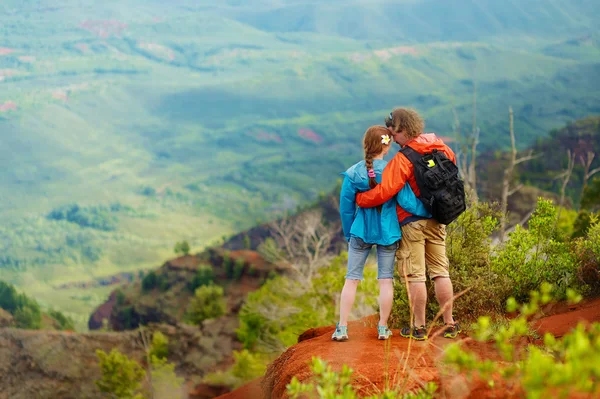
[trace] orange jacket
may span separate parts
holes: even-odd
[[[407,181],[409,183],[415,195],[418,197],[420,193],[414,174],[414,168],[410,160],[401,153],[399,151],[387,165],[383,171],[381,183],[374,188],[366,192],[358,193],[356,197],[356,203],[363,208],[369,208],[381,205],[396,195],[404,186]],[[420,153],[424,154],[433,150],[443,151],[452,162],[456,163],[455,154],[446,144],[433,133],[423,134],[405,144]],[[398,205],[396,209],[398,217],[400,223],[412,214],[406,211]]]

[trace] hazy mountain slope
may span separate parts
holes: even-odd
[[[511,36],[524,35],[551,35],[555,37],[562,35],[577,35],[595,28],[595,20],[600,12],[594,1],[534,0],[519,1],[473,0],[451,1],[427,0],[401,1],[360,1],[336,1],[330,2],[312,1],[266,2],[262,1],[244,2],[246,7],[220,7],[218,11],[263,30],[277,32],[313,32],[354,38],[360,40],[403,40],[411,42],[421,42],[445,40],[472,41],[490,39],[499,35]]]
[[[0,5],[0,277],[18,284],[46,305],[54,301],[77,313],[89,311],[106,293],[105,288],[89,293],[55,290],[63,283],[148,267],[171,255],[174,243],[187,238],[194,251],[273,216],[274,211],[294,209],[334,186],[341,171],[361,157],[360,137],[369,125],[379,124],[394,105],[413,105],[426,116],[428,129],[452,137],[453,106],[462,120],[462,132],[470,128],[473,80],[477,82],[481,150],[500,149],[507,144],[507,107],[512,104],[522,147],[569,121],[600,112],[600,48],[597,29],[591,22],[598,14],[593,2],[528,1],[501,5],[490,1],[460,1],[449,8],[440,1],[370,2],[262,1],[218,3],[188,0],[115,3],[102,4],[88,0],[18,2],[9,0]]]

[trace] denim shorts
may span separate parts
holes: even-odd
[[[366,243],[360,238],[351,236],[348,247],[348,270],[345,278],[353,280],[362,280],[366,260],[373,246],[376,246],[377,253],[378,275],[377,279],[392,279],[394,274],[395,254],[398,247],[397,242],[391,245],[383,246],[375,244]]]

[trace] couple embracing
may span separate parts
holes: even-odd
[[[377,330],[378,338],[385,340],[393,335],[387,324],[391,312],[394,292],[393,281],[396,260],[400,278],[408,285],[408,297],[412,315],[411,324],[401,329],[400,336],[417,340],[427,340],[426,317],[427,290],[425,282],[427,273],[434,284],[436,298],[442,310],[445,325],[443,335],[447,338],[455,338],[461,331],[459,324],[454,321],[452,311],[453,289],[449,274],[449,264],[445,249],[446,225],[464,210],[464,188],[457,174],[455,155],[447,145],[433,134],[424,134],[424,121],[413,109],[395,108],[385,119],[385,126],[373,126],[367,129],[363,139],[364,159],[345,171],[340,197],[340,211],[343,231],[348,243],[348,268],[340,302],[340,318],[332,337],[333,341],[346,341],[349,336],[347,322],[354,301],[358,283],[362,280],[365,263],[371,248],[375,245],[377,253],[380,317]],[[394,141],[403,148],[387,163],[384,159]]]

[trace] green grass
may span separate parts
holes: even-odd
[[[571,120],[600,112],[600,48],[595,20],[599,11],[588,0],[576,5],[532,0],[503,7],[490,0],[475,7],[466,1],[449,10],[430,0],[403,2],[402,6],[358,1],[345,5],[305,1],[279,5],[267,0],[234,5],[183,0],[174,5],[156,1],[112,4],[101,7],[91,1],[63,0],[57,5],[44,0],[26,5],[10,0],[0,12],[0,46],[15,51],[0,56],[0,105],[12,100],[18,110],[0,113],[0,250],[0,279],[9,280],[44,303],[50,303],[56,284],[159,265],[172,255],[173,244],[186,238],[195,252],[278,212],[303,205],[334,186],[341,172],[361,157],[360,137],[368,126],[380,123],[393,106],[414,105],[427,119],[427,130],[451,137],[454,106],[465,129],[470,129],[473,77],[477,79],[481,150],[507,147],[508,106],[515,108],[516,126],[521,148]],[[55,208],[74,203],[86,208],[118,203],[130,210],[117,212],[115,231],[103,231],[45,217]],[[55,291],[60,307],[82,317],[101,300],[69,299],[72,294]],[[302,129],[311,129],[322,139],[318,143],[299,136]],[[457,14],[459,24],[440,17],[446,13]],[[97,33],[102,26],[109,31],[105,38]],[[401,15],[405,22],[401,27],[393,22]],[[465,23],[476,16],[479,23]]]

